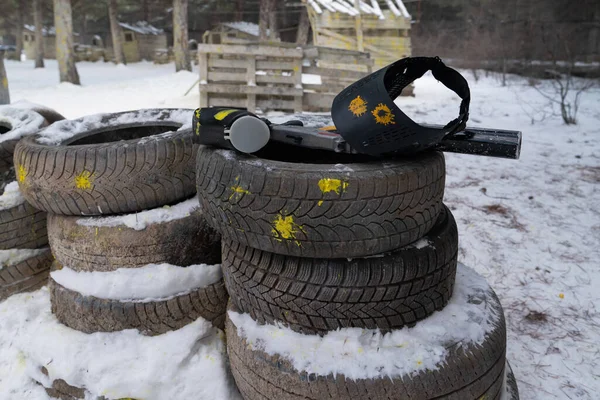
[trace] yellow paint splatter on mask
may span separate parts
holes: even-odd
[[[17,178],[19,183],[24,183],[26,178],[27,172],[24,166],[19,164],[17,174]]]
[[[227,109],[229,110],[225,110],[218,112],[219,113],[215,114],[214,119],[220,121],[222,120],[230,114],[236,111],[238,111],[234,109]]]
[[[299,231],[306,233],[302,227],[294,222],[293,216],[289,215],[284,217],[283,215],[279,214],[273,222],[274,229],[271,230],[275,238],[281,240],[281,239],[292,240],[296,239],[296,235]],[[296,240],[295,243],[299,246],[302,246],[300,242]]]
[[[240,186],[233,186],[231,187],[232,193],[229,198],[230,201],[234,196],[238,195],[237,196],[237,199],[239,199],[245,194],[251,194],[251,192],[245,189],[244,189]]]
[[[87,190],[92,188],[92,181],[93,181],[91,172],[85,170],[75,177],[75,184],[76,188],[84,190]]]
[[[390,124],[395,124],[394,118],[395,118],[394,114],[393,114],[388,106],[382,103],[381,103],[372,111],[372,115],[373,115],[377,124],[389,125]]]
[[[356,97],[356,98],[351,101],[349,106],[348,108],[349,110],[353,115],[358,117],[364,115],[367,111],[367,102],[359,96]]]
[[[348,183],[344,182],[339,179],[323,178],[318,183],[319,188],[323,193],[334,192],[339,194],[343,191],[348,187]]]
[[[195,134],[198,135],[200,134],[201,122],[200,124],[201,109],[197,109],[195,112],[195,116],[197,120],[197,124],[195,128]]]

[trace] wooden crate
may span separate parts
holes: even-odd
[[[351,84],[372,72],[374,63],[368,53],[316,46],[304,48],[304,64],[303,73],[321,76],[321,84],[304,84],[304,97],[303,102],[305,111],[313,111],[317,112],[330,111],[333,100],[338,93]]]
[[[245,107],[252,112],[256,112],[258,108],[263,112],[275,110],[301,112],[303,92],[302,81],[302,66],[303,52],[301,48],[271,44],[232,44],[226,45],[198,44],[198,55],[200,79],[200,107],[215,106]]]

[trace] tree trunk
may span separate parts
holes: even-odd
[[[236,11],[235,17],[236,21],[243,21],[243,20],[244,0],[237,0]]]
[[[126,64],[126,61],[123,48],[123,38],[121,26],[119,25],[117,13],[118,8],[116,0],[109,0],[108,8],[112,40],[113,46],[114,56],[114,60],[116,64]]]
[[[35,52],[36,56],[35,63],[35,68],[44,68],[44,44],[43,35],[42,28],[43,30],[42,17],[42,9],[41,0],[33,0],[33,7],[35,30]]]
[[[8,81],[6,71],[4,65],[4,51],[0,49],[0,105],[5,104],[10,104],[10,98],[9,94]]]
[[[149,11],[148,0],[142,0],[142,12],[143,20],[147,22],[149,22],[150,17],[149,15]]]
[[[56,33],[56,56],[59,67],[60,82],[69,82],[73,84],[80,85],[80,79],[76,68],[74,55],[73,40],[72,15],[71,4],[70,0],[53,0],[54,8],[54,17]]]
[[[269,19],[269,33],[268,37],[270,41],[275,41],[279,40],[278,18],[277,5],[280,3],[276,0],[270,0],[268,17]]]
[[[308,43],[308,39],[310,27],[310,21],[309,21],[307,9],[304,7],[302,9],[298,28],[297,32],[296,45],[305,45]]]
[[[175,57],[176,72],[183,70],[191,71],[191,65],[188,54],[188,0],[174,0],[173,5],[173,30],[174,44],[173,49]]]
[[[260,0],[259,28],[259,41],[266,41],[268,36],[267,32],[269,21],[269,15],[268,15],[270,7],[270,0]]]
[[[16,60],[21,62],[21,56],[23,49],[23,38],[24,16],[24,3],[22,0],[18,0],[16,5],[17,7],[17,19],[16,24],[17,22],[16,37]]]

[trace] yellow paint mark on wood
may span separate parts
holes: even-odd
[[[301,232],[306,233],[303,227],[294,222],[293,216],[290,215],[286,216],[279,214],[273,222],[273,226],[272,233],[276,239],[295,240],[295,242],[298,246],[302,246],[300,242],[296,240],[296,233]]]
[[[225,110],[218,112],[219,113],[215,114],[214,119],[220,121],[222,120],[230,114],[236,111],[238,111],[234,109],[227,109],[229,110]]]
[[[356,97],[356,98],[351,101],[349,106],[348,108],[351,113],[355,116],[359,117],[363,115],[367,112],[367,102],[359,96]]]
[[[390,124],[395,124],[394,118],[395,118],[394,114],[393,114],[388,106],[382,103],[381,103],[372,111],[372,115],[373,115],[377,124],[389,125]]]
[[[344,191],[348,187],[348,183],[338,179],[326,178],[322,178],[318,183],[319,188],[323,193],[334,192],[338,194]]]
[[[22,165],[19,165],[18,168],[17,174],[17,178],[19,183],[24,183],[26,178],[27,172],[26,168]]]
[[[3,77],[2,81],[2,85],[4,89],[7,89],[8,87],[8,81],[6,77]]]
[[[75,177],[75,184],[76,188],[83,190],[88,190],[92,188],[92,183],[93,181],[92,177],[92,173],[86,170],[85,170]]]

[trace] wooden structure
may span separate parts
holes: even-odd
[[[313,43],[319,46],[369,52],[374,60],[376,68],[381,68],[398,59],[411,55],[410,33],[411,17],[401,0],[309,0],[303,0],[306,4],[313,33]]]
[[[206,32],[203,36],[203,43],[212,44],[245,44],[257,42],[259,39],[259,25],[254,23],[242,21],[236,22],[225,22],[220,24],[212,30]],[[269,33],[269,29],[267,29],[267,36]]]
[[[23,39],[23,48],[27,59],[34,60],[36,55],[35,36],[35,26],[31,25],[25,25],[22,31]],[[56,59],[56,34],[55,29],[52,25],[51,27],[43,27],[42,32],[44,43],[44,58],[49,59]],[[77,34],[73,33],[76,37]]]
[[[303,48],[284,44],[243,44],[230,45],[198,44],[198,53],[200,80],[200,107],[214,106],[235,107],[243,107],[252,112],[263,111],[329,111],[334,97],[340,91],[351,83],[366,75],[371,70],[373,63],[368,54],[354,51],[316,47]],[[314,78],[303,83],[303,73],[306,78]]]
[[[138,62],[142,60],[153,60],[155,51],[159,49],[167,48],[167,37],[163,30],[155,27],[146,22],[140,21],[134,24],[119,23],[122,29],[122,35],[123,47],[126,63]],[[113,59],[112,40],[107,39],[107,59]]]

